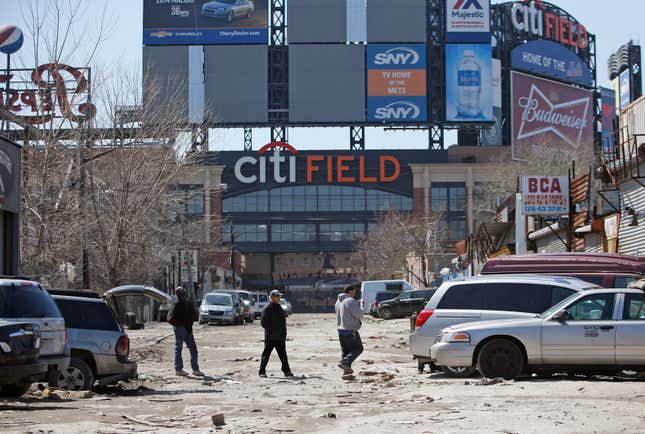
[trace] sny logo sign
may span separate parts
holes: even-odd
[[[413,49],[406,47],[397,47],[388,50],[382,53],[379,53],[374,56],[374,65],[414,65],[418,63],[420,59],[419,54]]]
[[[419,107],[411,102],[403,101],[398,101],[376,109],[375,118],[381,120],[405,120],[409,119],[413,120],[419,118],[421,111]]]

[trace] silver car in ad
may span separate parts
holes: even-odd
[[[249,0],[219,0],[215,1],[211,1],[202,5],[202,16],[219,19],[223,19],[231,23],[236,17],[244,17],[248,18],[252,17],[255,8],[253,2]]]
[[[513,379],[524,373],[539,372],[565,372],[591,374],[613,374],[623,371],[645,371],[645,292],[639,289],[601,289],[577,293],[532,319],[501,320],[454,325],[443,330],[438,342],[431,348],[431,356],[441,365],[470,367],[475,365],[483,377]]]

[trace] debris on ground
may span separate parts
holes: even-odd
[[[342,376],[342,379],[346,381],[353,381],[357,378],[352,374],[346,374]]]
[[[329,412],[322,416],[325,418],[332,419],[337,419],[337,415],[335,413]]]
[[[217,413],[211,416],[212,424],[215,426],[224,426],[225,424],[225,417],[223,413]]]
[[[499,384],[504,385],[509,385],[514,383],[514,381],[512,380],[506,380],[502,378],[482,378],[481,380],[477,381],[465,381],[464,385],[486,386]]]

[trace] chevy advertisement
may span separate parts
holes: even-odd
[[[368,108],[367,119],[371,122],[385,122],[418,123],[427,121],[427,109],[426,44],[369,44],[367,48],[368,92]]]
[[[552,159],[557,153],[564,158],[576,159],[579,151],[592,151],[594,140],[593,117],[593,92],[591,91],[512,71],[511,76],[512,130],[512,157],[517,160],[544,159]]]
[[[143,45],[197,45],[220,44],[268,44],[268,0],[144,0],[143,27]]]

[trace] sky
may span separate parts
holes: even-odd
[[[112,70],[116,64],[129,71],[142,69],[142,1],[132,0],[80,0],[81,5],[79,16],[74,25],[73,33],[80,42],[79,51],[67,60],[69,64],[83,65],[93,47],[98,25],[104,14],[107,27],[104,39],[100,42],[92,63],[93,70]],[[645,14],[645,2],[641,0],[613,0],[609,2],[597,0],[551,0],[585,25],[589,32],[596,35],[597,47],[598,83],[602,86],[610,86],[607,74],[607,57],[615,50],[630,39],[640,42],[643,30],[642,19]],[[349,129],[327,128],[289,129],[289,142],[301,149],[347,149],[349,145]],[[388,132],[381,129],[369,128],[366,133],[366,149],[393,148],[428,148],[428,132]],[[0,24],[14,24],[24,28],[29,27],[25,20],[26,4],[37,3],[43,13],[51,13],[50,0],[0,0]],[[243,149],[243,137],[241,129],[211,132],[211,148],[217,150]],[[30,41],[26,40],[20,58],[11,61],[32,68],[34,64]],[[267,129],[254,131],[254,149],[258,148],[270,140]],[[456,141],[456,135],[452,133],[447,135],[446,146]],[[61,0],[74,3],[78,0]],[[0,61],[0,65],[4,66],[4,61]]]

